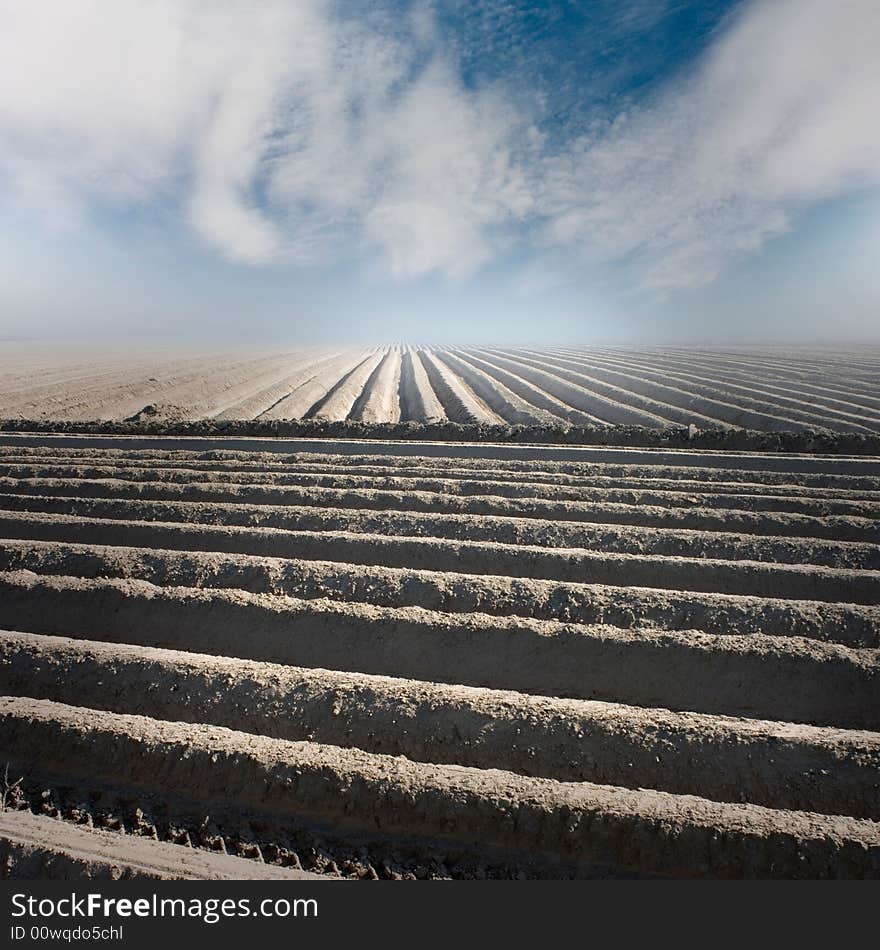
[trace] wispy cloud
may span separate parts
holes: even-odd
[[[748,5],[722,34],[696,69],[648,102],[574,142],[564,153],[547,159],[540,186],[546,241],[580,249],[595,259],[628,259],[641,280],[650,287],[665,288],[704,284],[714,278],[729,259],[754,250],[789,228],[794,216],[808,204],[880,182],[880,123],[876,120],[880,92],[880,7],[872,0],[765,0]]]
[[[327,251],[379,250],[393,275],[406,278],[438,270],[454,275],[466,275],[493,255],[492,229],[529,210],[529,197],[512,159],[520,124],[511,109],[490,92],[466,92],[432,31],[427,6],[394,39],[357,22],[334,19],[330,4],[317,0],[238,2],[54,2],[36,0],[30,4],[0,3],[0,174],[17,194],[61,220],[72,221],[93,202],[138,202],[182,195],[183,210],[195,232],[233,259],[255,263],[286,257],[309,260]]]
[[[2,3],[0,38],[0,171],[11,186],[36,203],[45,198],[51,212],[61,205],[66,220],[84,215],[93,202],[129,205],[184,194],[184,211],[195,229],[232,256],[245,260],[264,260],[276,247],[277,237],[248,194],[258,167],[295,32],[309,27],[307,4],[266,3],[254,17],[243,4],[192,3],[84,0],[75,4],[39,1],[32,4]]]
[[[194,233],[229,259],[249,263],[373,256],[393,279],[412,279],[434,272],[464,278],[517,242],[558,247],[595,261],[625,261],[642,287],[670,288],[710,282],[728,261],[785,231],[801,207],[864,185],[880,184],[880,128],[875,115],[880,95],[880,6],[873,0],[752,0],[719,35],[702,61],[644,103],[599,125],[545,138],[535,129],[545,120],[517,76],[495,78],[491,85],[465,85],[457,44],[439,30],[430,4],[418,3],[394,26],[371,17],[344,18],[329,0],[266,0],[258,4],[218,0],[0,1],[0,184],[17,199],[60,226],[77,226],[95,205],[137,206],[157,202],[175,207]]]

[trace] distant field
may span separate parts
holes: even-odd
[[[352,421],[372,423],[441,422],[551,426],[622,425],[656,427],[694,425],[702,429],[739,428],[773,431],[815,429],[859,433],[880,432],[880,348],[840,349],[631,348],[617,347],[566,348],[426,347],[307,348],[267,353],[133,353],[48,350],[34,345],[4,343],[0,351],[0,418],[71,421],[120,421],[135,418],[159,420],[281,420]]]
[[[243,355],[95,353],[84,359],[18,346],[0,356],[0,453],[0,795],[0,865],[9,877],[286,877],[365,878],[780,877],[880,878],[880,351],[434,348],[390,347]]]

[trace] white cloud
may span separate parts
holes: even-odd
[[[513,158],[522,145],[524,123],[497,91],[465,91],[441,49],[426,50],[352,30],[331,61],[331,72],[315,87],[299,90],[291,108],[290,127],[284,137],[270,177],[271,194],[278,204],[289,209],[292,228],[301,228],[313,246],[323,230],[330,237],[354,223],[361,245],[379,248],[393,276],[410,279],[437,269],[453,277],[466,276],[495,254],[500,238],[493,232],[529,213],[532,200],[523,170]],[[414,61],[418,53],[427,57],[426,65],[415,69]]]
[[[646,107],[618,117],[610,126],[548,160],[539,200],[548,219],[544,236],[552,243],[579,246],[595,259],[630,259],[642,280],[650,287],[670,288],[711,282],[730,258],[758,249],[766,240],[787,230],[795,214],[808,204],[859,187],[880,184],[880,122],[876,121],[880,92],[880,7],[875,0],[763,0],[750,4],[713,45],[702,65]]]
[[[248,202],[249,185],[259,165],[265,132],[270,125],[278,88],[287,69],[288,43],[308,22],[310,4],[261,3],[258,16],[245,4],[155,2],[82,0],[76,3],[38,2],[0,3],[0,136],[0,173],[28,198],[30,179],[48,196],[62,197],[71,217],[94,201],[131,203],[164,197],[187,182],[186,211],[197,231],[235,258],[262,259],[271,253],[276,243],[271,226]]]
[[[786,229],[799,208],[880,179],[880,127],[875,114],[880,95],[880,6],[873,0],[756,0],[744,7],[692,74],[664,90],[652,101],[545,154],[546,145],[513,103],[524,89],[466,89],[426,1],[404,22],[339,20],[331,0],[49,0],[0,0],[0,186],[58,227],[77,227],[96,205],[160,203],[178,209],[194,233],[231,259],[252,263],[376,254],[392,277],[409,280],[434,271],[464,278],[521,237],[574,250],[596,260],[629,260],[643,284],[663,288],[710,282],[730,258],[756,249]]]
[[[415,276],[437,265],[452,276],[465,276],[487,261],[494,252],[492,229],[529,214],[532,201],[523,171],[513,161],[509,136],[516,118],[508,112],[503,102],[493,95],[469,96],[458,85],[451,71],[438,63],[425,71],[404,96],[387,111],[382,126],[382,182],[364,221],[366,237],[387,243],[393,274],[403,277]]]
[[[27,4],[0,1],[0,175],[19,197],[57,221],[75,223],[94,202],[179,201],[195,232],[233,259],[254,263],[287,257],[311,260],[324,253],[377,248],[395,276],[413,277],[435,270],[462,276],[489,258],[493,251],[492,228],[529,207],[509,158],[516,117],[494,95],[464,92],[440,51],[423,45],[434,42],[427,5],[413,18],[414,32],[393,39],[366,25],[336,20],[325,0],[265,0],[259,4],[239,2],[114,0],[107,2],[33,0]],[[416,69],[415,56],[423,56],[428,65]]]

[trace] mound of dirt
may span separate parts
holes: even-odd
[[[187,421],[191,418],[191,413],[183,407],[176,404],[148,404],[136,413],[123,421],[127,423],[175,423]]]

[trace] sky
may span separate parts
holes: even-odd
[[[334,341],[451,343],[880,342],[880,3],[874,0],[432,0],[5,0],[0,0],[0,339],[98,339],[146,342],[285,343]]]

